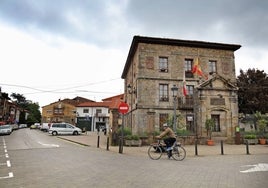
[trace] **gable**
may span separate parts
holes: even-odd
[[[203,88],[204,89],[211,89],[228,90],[237,90],[238,88],[233,84],[232,83],[221,76],[217,74],[214,74],[213,77],[206,81],[202,83],[198,86],[199,89]]]

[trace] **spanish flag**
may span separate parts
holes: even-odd
[[[192,73],[194,74],[198,74],[199,76],[204,77],[207,79],[208,79],[206,75],[203,74],[200,64],[199,58],[197,57],[194,65],[192,69]]]

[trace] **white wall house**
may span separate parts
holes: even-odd
[[[109,107],[107,103],[103,102],[85,102],[76,106],[76,117],[77,115],[76,122],[77,126],[88,131],[98,131],[98,127],[102,132],[104,129],[108,129],[109,117]]]

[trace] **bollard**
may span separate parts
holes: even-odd
[[[107,143],[106,150],[109,150],[109,136],[107,136]]]
[[[195,154],[197,157],[198,153],[197,142],[197,138],[195,141]]]
[[[122,155],[123,151],[123,142],[121,137],[119,140],[119,153],[121,153]]]
[[[100,136],[98,134],[97,141],[97,148],[99,148]]]
[[[250,154],[249,151],[249,147],[248,140],[246,140],[246,154],[250,155],[248,154]]]
[[[221,139],[221,155],[224,155],[223,145],[223,141]]]

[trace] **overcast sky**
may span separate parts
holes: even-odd
[[[123,82],[121,76],[132,40],[134,35],[167,38],[192,40],[236,44],[243,45],[235,54],[236,72],[238,76],[240,68],[245,71],[250,68],[254,68],[268,72],[268,1],[264,0],[0,0],[0,84],[2,92],[23,94],[26,98],[43,106],[64,98],[72,98],[79,96],[98,101],[105,98],[123,93]]]

